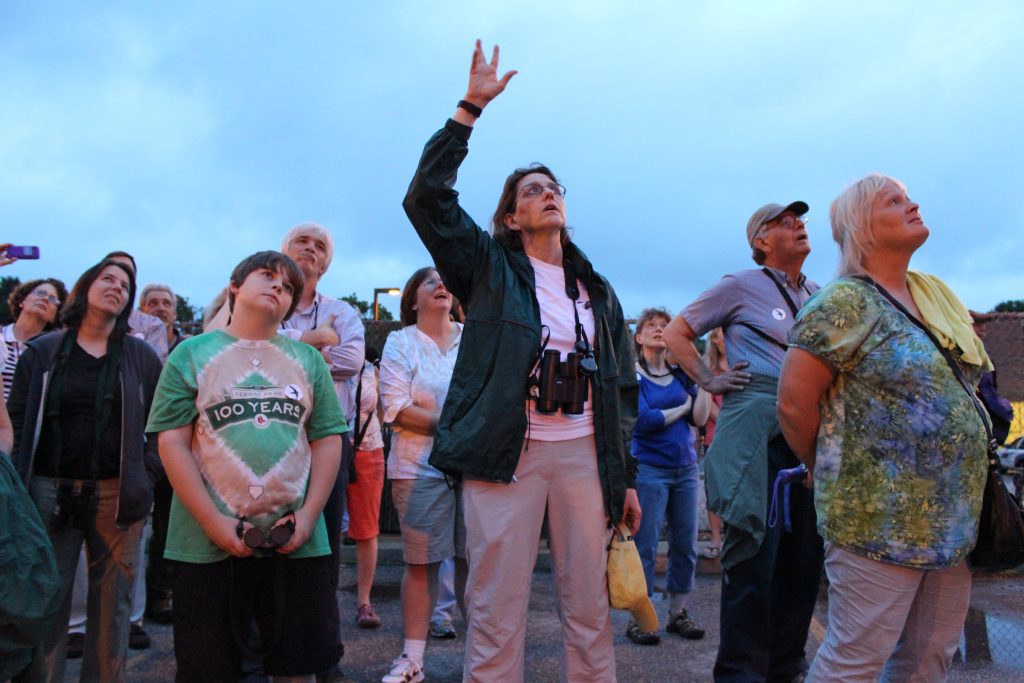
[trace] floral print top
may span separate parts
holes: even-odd
[[[803,307],[789,336],[790,345],[810,352],[830,365],[839,374],[822,398],[814,480],[819,532],[826,541],[871,559],[920,569],[943,568],[959,564],[974,546],[987,471],[986,430],[972,400],[927,335],[883,297],[871,284],[845,277],[827,285]],[[981,368],[961,365],[968,380],[976,387]]]

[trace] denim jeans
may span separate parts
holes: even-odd
[[[649,595],[653,594],[654,571],[661,526],[667,514],[669,533],[667,588],[669,593],[688,593],[693,590],[696,563],[698,486],[699,472],[697,464],[673,468],[664,468],[640,463],[638,467],[636,489],[642,511],[641,526],[634,539],[643,565]]]

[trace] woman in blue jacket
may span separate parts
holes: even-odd
[[[668,364],[663,334],[672,317],[665,309],[650,308],[644,310],[638,319],[635,338],[639,387],[638,414],[633,433],[631,452],[638,461],[637,492],[644,514],[635,540],[643,564],[649,595],[653,593],[654,568],[662,522],[667,513],[669,533],[669,560],[667,582],[669,613],[666,630],[688,639],[701,639],[705,632],[689,617],[686,608],[686,596],[693,590],[696,560],[699,473],[691,426],[704,426],[709,413],[710,398],[679,369]],[[626,634],[637,644],[653,645],[660,641],[657,633],[643,632],[635,622],[630,622]]]

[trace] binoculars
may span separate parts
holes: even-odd
[[[273,526],[266,531],[254,526],[247,529],[244,528],[245,517],[239,517],[236,529],[237,536],[251,549],[261,549],[272,550],[284,546],[290,541],[295,529],[294,514],[289,512],[283,517],[292,517],[283,524]]]
[[[537,394],[534,399],[537,412],[552,414],[560,410],[565,414],[575,415],[582,414],[589,395],[589,379],[596,371],[596,365],[592,355],[569,351],[563,363],[559,350],[549,349],[543,352],[540,363],[539,377],[536,381]]]

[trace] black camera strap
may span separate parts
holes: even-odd
[[[587,337],[585,329],[581,322],[578,311],[577,304],[580,294],[576,272],[572,260],[568,258],[563,258],[563,266],[566,295],[572,301],[575,325],[576,345],[576,351],[587,357],[592,357],[593,350]]]

